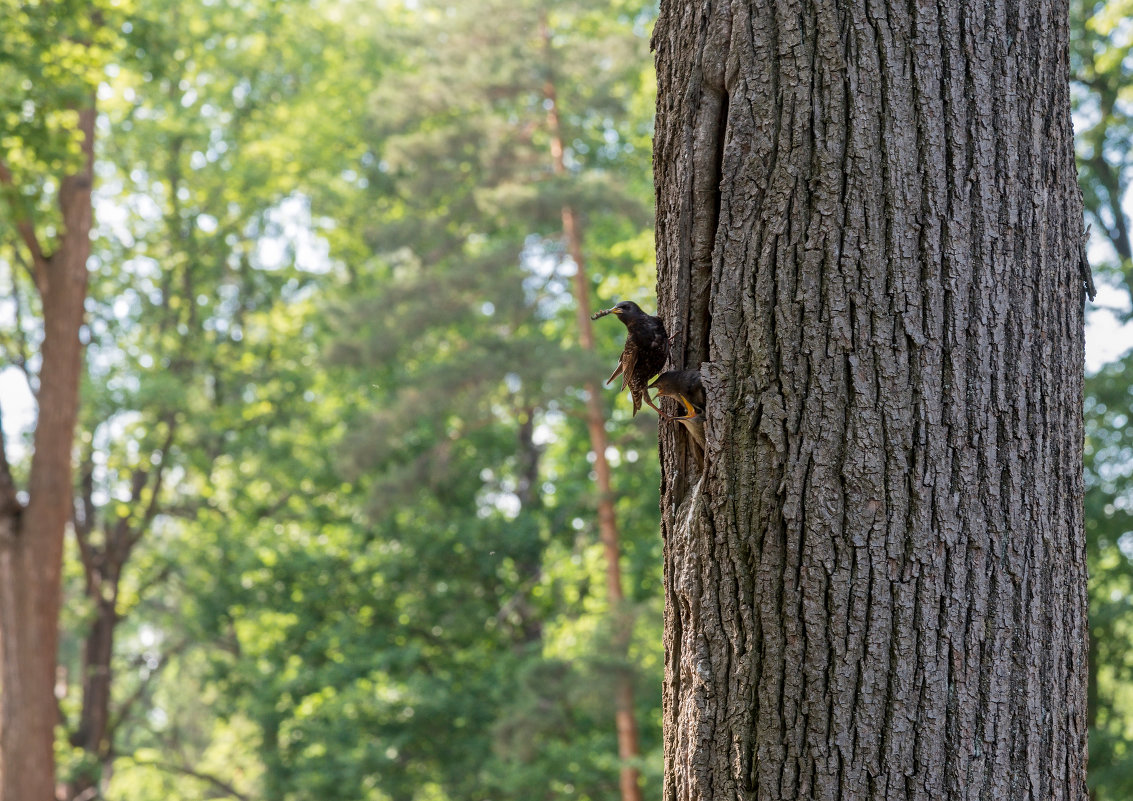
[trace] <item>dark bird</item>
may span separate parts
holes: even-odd
[[[658,376],[649,386],[656,389],[659,397],[671,397],[680,402],[685,408],[685,415],[669,419],[682,423],[703,453],[705,446],[704,424],[705,420],[706,396],[698,369],[682,371],[667,371]]]
[[[629,388],[633,402],[633,414],[638,413],[643,400],[661,416],[667,418],[654,403],[649,394],[647,385],[651,378],[660,372],[668,358],[669,344],[667,333],[661,318],[646,314],[635,302],[623,300],[610,309],[595,312],[591,319],[596,320],[608,314],[616,314],[627,329],[627,336],[618,366],[605,384],[610,384],[619,374],[623,375],[622,389]]]

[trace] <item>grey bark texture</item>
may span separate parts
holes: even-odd
[[[1068,84],[1068,5],[1050,0],[945,1],[663,0],[654,38],[659,84],[655,162],[660,309],[674,341],[674,367],[700,367],[707,391],[707,449],[701,471],[681,427],[662,426],[663,526],[666,577],[665,800],[750,799],[1085,799],[1087,604],[1082,499],[1083,302],[1088,272],[1082,251],[1083,216],[1073,157]]]

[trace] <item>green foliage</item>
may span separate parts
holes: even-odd
[[[1100,799],[1123,799],[1133,794],[1133,775],[1128,768],[1133,740],[1133,649],[1129,648],[1133,638],[1133,431],[1129,417],[1133,412],[1133,358],[1127,357],[1111,364],[1091,378],[1086,410],[1086,478],[1087,482],[1086,513],[1091,579],[1091,680],[1089,690],[1091,721],[1091,781]]]
[[[1076,142],[1082,190],[1088,214],[1116,255],[1116,260],[1094,264],[1095,271],[1133,287],[1133,245],[1123,205],[1133,168],[1133,36],[1127,22],[1133,10],[1130,0],[1075,0],[1071,5],[1071,63],[1074,79],[1073,94],[1076,122]]]
[[[102,125],[87,372],[80,442],[80,498],[89,501],[94,546],[105,548],[118,524],[143,532],[117,582],[112,766],[61,742],[61,778],[101,775],[107,798],[207,797],[212,793],[279,799],[610,798],[617,790],[618,763],[612,709],[613,678],[628,671],[636,678],[647,793],[660,792],[660,550],[654,422],[607,393],[629,612],[637,621],[629,660],[614,654],[583,414],[582,381],[607,374],[620,349],[621,328],[601,327],[598,359],[578,348],[570,275],[559,234],[564,202],[577,209],[599,303],[625,294],[651,305],[649,8],[634,4],[562,3],[547,13],[553,48],[542,47],[539,5],[494,2],[407,10],[393,4],[266,2],[152,3],[122,11],[115,26],[131,46],[100,66]],[[70,735],[81,716],[82,638],[94,619],[88,577],[71,546],[62,656],[74,686],[61,705]],[[567,140],[567,176],[552,175],[544,92],[553,76]]]
[[[127,0],[24,2],[4,0],[0,3],[0,161],[11,175],[0,188],[13,213],[0,218],[0,233],[10,220],[21,221],[34,216],[43,231],[52,234],[61,223],[53,203],[60,179],[82,167],[81,134],[78,128],[78,111],[93,105],[96,91],[108,68],[123,55],[125,20],[133,5]]]
[[[636,204],[637,223],[594,225],[592,254],[615,249],[642,231],[646,207],[617,186],[616,169],[594,142],[595,166],[578,166],[568,181],[552,177],[542,100],[545,70],[537,60],[537,8],[511,15],[507,26],[486,7],[465,6],[451,17],[429,14],[403,69],[376,88],[365,123],[374,133],[365,194],[356,229],[364,238],[346,251],[367,255],[366,267],[352,266],[350,302],[336,310],[335,362],[371,377],[366,409],[344,450],[354,483],[367,483],[369,586],[375,630],[363,647],[384,670],[366,675],[364,687],[387,687],[390,694],[365,705],[351,689],[294,706],[305,713],[280,721],[278,772],[303,765],[302,750],[318,741],[312,759],[323,759],[326,734],[346,703],[376,737],[347,761],[364,767],[348,784],[318,788],[323,797],[351,797],[365,789],[351,782],[368,775],[392,798],[558,797],[605,798],[616,792],[617,762],[610,702],[613,671],[633,668],[600,657],[608,642],[601,561],[594,543],[593,503],[578,385],[615,362],[620,330],[613,335],[607,357],[597,364],[575,348],[574,317],[558,237],[561,205],[568,199],[597,221],[618,202]],[[626,535],[636,557],[631,587],[660,578],[654,521],[644,515],[624,520]],[[649,476],[629,475],[620,490],[637,494],[627,506],[657,508],[655,467]],[[636,428],[623,427],[628,449],[652,450]],[[659,610],[654,599],[651,645],[656,650]],[[648,743],[660,739],[655,723],[645,729]],[[555,566],[576,562],[585,570],[563,572]],[[295,772],[276,792],[303,782]],[[659,659],[653,659],[653,687],[659,682]],[[657,705],[646,689],[644,709]],[[297,692],[308,700],[316,686]],[[589,147],[579,132],[576,148]]]
[[[1098,801],[1125,799],[1133,795],[1133,695],[1129,692],[1133,678],[1133,618],[1130,601],[1133,590],[1133,551],[1131,510],[1133,506],[1133,443],[1130,439],[1132,410],[1133,352],[1128,352],[1087,380],[1085,465],[1087,538],[1090,574],[1090,677],[1088,698],[1090,730],[1090,783]],[[1118,290],[1105,296],[1121,298],[1116,317],[1127,320],[1133,291],[1133,246],[1124,205],[1133,171],[1133,53],[1133,38],[1126,23],[1133,6],[1128,0],[1077,2],[1071,4],[1072,39],[1071,44],[1079,171],[1087,213],[1095,228],[1092,264],[1100,286]]]

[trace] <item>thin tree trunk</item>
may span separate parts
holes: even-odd
[[[95,617],[84,640],[81,708],[79,727],[71,738],[72,746],[83,749],[92,760],[83,769],[70,778],[62,792],[62,798],[78,801],[94,797],[95,788],[104,783],[111,760],[112,748],[109,719],[113,674],[111,668],[115,632],[118,620],[114,602],[100,599],[95,602]]]
[[[124,519],[104,531],[104,545],[92,544],[94,504],[91,498],[93,465],[84,465],[82,480],[83,503],[86,509],[82,522],[75,520],[75,533],[86,578],[85,594],[93,609],[93,617],[83,639],[81,686],[81,706],[78,726],[70,738],[71,745],[86,752],[89,757],[88,769],[74,773],[62,789],[62,797],[68,799],[87,799],[110,766],[113,745],[110,721],[110,711],[113,683],[113,657],[116,629],[120,619],[116,608],[122,571],[132,549],[131,533]]]
[[[625,607],[621,576],[619,535],[616,521],[609,464],[605,454],[608,445],[598,383],[588,380],[583,386],[587,396],[586,415],[591,447],[595,455],[595,469],[598,492],[598,518],[600,538],[604,546],[608,593],[613,616],[615,658],[622,663],[627,662],[633,622]],[[615,717],[620,763],[620,781],[621,801],[642,801],[640,775],[636,764],[641,756],[634,705],[633,675],[628,669],[619,671],[615,681]],[[568,252],[576,267],[573,285],[582,349],[591,352],[596,351],[590,315],[589,286],[576,212],[569,204],[564,204],[561,211],[563,233]],[[553,57],[550,30],[544,18],[541,32],[547,60],[547,76],[543,94],[548,103],[548,123],[554,174],[563,176],[566,172],[557,96],[552,69]]]
[[[543,506],[539,482],[539,470],[540,448],[534,440],[536,408],[529,405],[516,415],[520,418],[516,456],[516,492],[523,515],[535,516]],[[541,647],[543,630],[542,626],[543,620],[536,605],[531,602],[530,592],[537,584],[542,574],[542,545],[537,537],[531,537],[525,549],[517,555],[516,564],[524,588],[516,598],[513,610],[518,617],[520,633],[519,644],[524,647]]]
[[[171,412],[164,415],[165,437],[159,448],[149,454],[145,467],[136,467],[132,473],[130,494],[127,504],[133,513],[99,521],[94,496],[94,456],[89,449],[82,461],[72,523],[85,578],[84,593],[93,610],[93,616],[83,636],[81,684],[81,703],[78,728],[69,736],[71,745],[86,752],[88,760],[84,770],[74,772],[60,788],[59,797],[76,801],[91,798],[95,788],[107,785],[114,753],[114,725],[111,720],[114,645],[118,626],[121,621],[117,603],[123,574],[135,548],[149,529],[158,512],[166,466],[166,458],[173,444],[176,429],[175,414]]]
[[[1082,512],[1083,234],[1069,111],[1066,5],[1046,0],[940,3],[663,0],[655,35],[659,84],[655,167],[658,190],[658,254],[662,312],[687,367],[700,366],[708,396],[706,460],[699,480],[667,430],[662,436],[666,603],[665,799],[1085,799],[1086,567]]]
[[[93,150],[95,111],[93,105],[79,112],[79,128],[83,135],[84,169],[60,181],[59,198],[64,228],[54,255],[42,254],[29,224],[25,230],[43,310],[44,335],[39,376],[38,411],[26,506],[7,515],[0,531],[0,611],[0,801],[44,801],[54,797],[54,727],[57,721],[55,682],[63,538],[72,505],[72,440],[77,416],[82,348],[78,334],[83,321],[92,216]]]

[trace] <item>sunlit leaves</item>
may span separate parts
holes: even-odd
[[[14,175],[15,183],[33,203],[41,193],[52,194],[60,177],[81,167],[81,135],[77,129],[77,110],[90,106],[109,64],[122,55],[124,28],[133,3],[104,0],[97,2],[22,2],[3,0],[0,4],[0,155]],[[41,212],[50,207],[48,203],[41,203]]]

